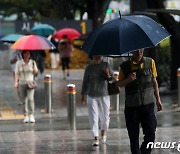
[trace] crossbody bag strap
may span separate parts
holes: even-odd
[[[22,66],[24,78],[26,81],[26,78],[24,68],[22,63]]]
[[[24,73],[24,78],[26,81],[26,77],[23,65],[22,63],[23,75]],[[33,63],[32,67],[33,69],[34,65],[34,61],[32,61],[32,65]],[[34,78],[34,73],[33,76]],[[33,78],[33,80],[34,80],[34,79]]]

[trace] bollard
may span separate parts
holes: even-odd
[[[68,84],[67,86],[68,102],[68,108],[67,106],[68,112],[68,128],[71,130],[76,130],[76,100],[75,102],[76,89],[74,84]]]
[[[47,74],[49,75],[45,75],[44,80],[44,87],[45,101],[45,107],[46,113],[47,113],[51,114],[52,110],[52,106],[51,108],[52,104],[52,79],[51,75]]]
[[[180,68],[178,68],[177,73],[178,87],[178,104],[180,107]]]
[[[113,108],[118,114],[119,112],[119,94],[115,95],[111,95],[113,96],[111,98],[113,103],[111,104],[113,104]],[[119,72],[114,72],[113,75],[114,78],[117,82],[118,80]]]

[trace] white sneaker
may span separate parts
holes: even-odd
[[[34,115],[31,114],[29,117],[29,119],[30,123],[35,123],[35,120]]]
[[[29,116],[27,114],[24,118],[23,122],[26,123],[30,122],[29,121]]]
[[[102,140],[101,140],[103,144],[105,144],[107,139],[107,136],[102,136]]]
[[[94,140],[92,145],[95,146],[99,146],[99,140]]]

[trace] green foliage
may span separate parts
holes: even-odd
[[[166,39],[160,43],[160,50],[159,48],[160,52],[161,58],[163,58],[163,61],[169,62],[170,60],[170,51],[171,53],[170,48],[170,38],[169,38],[167,39]]]
[[[20,19],[24,18],[27,19],[38,19],[49,18],[72,19],[74,18],[74,11],[75,9],[71,3],[69,3],[67,2],[71,0],[0,0],[0,15],[2,15],[5,17],[9,16],[13,14],[17,14],[19,20]]]
[[[94,24],[92,25],[96,25],[101,18],[101,23],[102,23],[105,12],[110,1],[111,0],[0,0],[0,15],[7,17],[13,14],[17,14],[19,20],[20,19],[30,19],[39,20],[45,18],[57,18],[61,20],[68,19],[75,19],[76,15],[77,15],[76,12],[79,12],[81,18],[86,11],[88,14],[89,19],[92,19]]]

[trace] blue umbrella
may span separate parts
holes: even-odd
[[[160,43],[163,40],[170,36],[169,32],[168,32],[160,25],[149,17],[141,15],[134,15],[130,16],[125,16],[121,18],[122,17],[107,22],[103,24],[97,28],[89,35],[87,39],[84,43],[82,47],[82,50],[86,52],[89,55],[121,55],[128,52],[143,48],[153,47]]]
[[[15,42],[20,38],[24,36],[25,35],[19,34],[9,34],[5,36],[0,39],[2,42],[14,43]]]
[[[35,25],[31,30],[31,32],[37,35],[44,36],[49,36],[49,35],[54,33],[56,30],[55,28],[50,25],[46,24],[37,24],[39,25]]]

